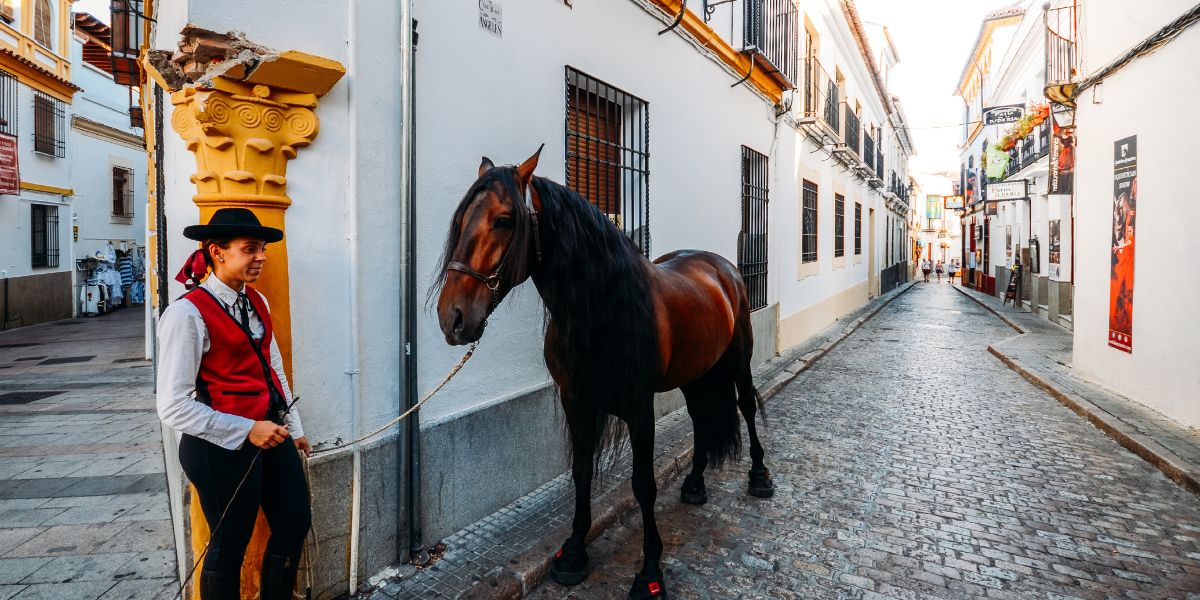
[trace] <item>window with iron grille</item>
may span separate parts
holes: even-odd
[[[767,306],[768,264],[768,161],[766,156],[742,145],[742,166],[741,227],[738,248],[738,267],[747,286],[751,311]]]
[[[112,215],[119,217],[132,217],[134,213],[133,182],[133,170],[122,167],[112,167]]]
[[[59,266],[58,206],[39,204],[31,204],[31,268]]]
[[[861,203],[855,203],[854,228],[854,244],[855,246],[854,255],[862,255],[862,207]]]
[[[0,132],[12,135],[17,135],[18,113],[18,80],[16,76],[6,71],[0,70]]]
[[[802,263],[816,262],[818,253],[818,185],[808,180],[803,180],[802,189],[802,236],[801,259]]]
[[[834,194],[835,211],[834,220],[834,232],[835,236],[834,257],[844,257],[844,223],[845,217],[844,212],[845,198],[840,194]]]
[[[581,194],[627,234],[644,254],[649,256],[650,242],[648,211],[648,103],[626,92],[568,66],[566,72],[566,185]]]
[[[39,153],[55,157],[65,157],[66,132],[65,123],[65,105],[62,101],[40,92],[34,92],[34,150]]]

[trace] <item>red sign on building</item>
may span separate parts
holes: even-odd
[[[18,150],[17,137],[0,133],[0,194],[15,195],[20,195],[20,180],[18,158]]]

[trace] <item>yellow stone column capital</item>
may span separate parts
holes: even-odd
[[[188,150],[196,154],[197,170],[190,179],[198,187],[194,200],[198,206],[232,206],[287,207],[292,203],[286,192],[286,170],[288,162],[297,156],[297,149],[311,144],[319,130],[319,120],[316,115],[317,98],[314,94],[275,90],[264,84],[250,84],[217,78],[212,87],[183,89],[172,94],[172,128],[186,141]]]

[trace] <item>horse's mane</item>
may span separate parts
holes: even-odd
[[[617,448],[621,438],[620,421],[610,418],[612,414],[627,419],[636,427],[653,426],[652,399],[658,364],[657,331],[648,270],[652,268],[626,234],[577,192],[544,178],[534,177],[532,184],[543,208],[538,218],[541,241],[541,262],[534,256],[533,219],[519,191],[513,166],[491,168],[469,188],[453,214],[447,241],[427,299],[432,302],[445,283],[446,267],[460,241],[463,215],[480,191],[497,186],[513,204],[514,238],[502,275],[501,293],[506,295],[512,284],[532,276],[544,302],[555,337],[547,340],[546,359],[551,371],[566,374],[570,379],[560,382],[569,429],[589,437],[575,442],[591,444],[598,467],[607,448]]]
[[[657,374],[658,356],[656,319],[650,286],[650,266],[629,238],[580,194],[548,179],[535,177],[532,184],[541,204],[540,225],[542,260],[531,272],[548,311],[553,331],[553,339],[547,339],[547,366],[569,378],[561,383],[568,421],[577,420],[574,430],[579,433],[589,432],[597,466],[605,449],[612,448],[623,438],[613,414],[629,421],[632,427],[653,427],[652,397]],[[575,440],[574,447],[589,440]]]

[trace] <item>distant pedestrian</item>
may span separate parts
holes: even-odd
[[[134,282],[134,275],[133,262],[128,253],[119,251],[117,255],[115,266],[120,275],[124,301],[126,305],[130,303],[130,289]]]
[[[949,283],[953,284],[959,268],[958,263],[958,259],[952,259],[948,267],[948,273]]]
[[[943,263],[939,260],[936,264],[935,269],[938,282],[940,282],[944,269]]]
[[[924,259],[921,265],[921,269],[923,273],[923,281],[928,283],[931,271],[931,265],[929,259]]]
[[[968,256],[968,261],[969,286],[974,286],[975,278],[975,274],[977,267],[976,253],[973,250]]]

